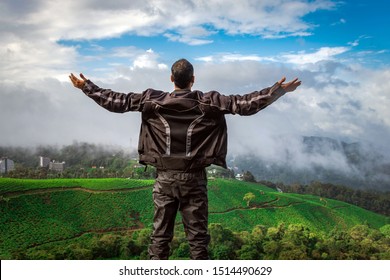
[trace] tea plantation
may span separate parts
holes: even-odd
[[[0,259],[10,259],[16,251],[21,251],[43,247],[48,244],[62,242],[68,243],[81,238],[88,238],[91,234],[112,233],[131,233],[151,228],[153,213],[152,191],[154,180],[106,179],[59,179],[37,180],[0,178]],[[259,184],[232,180],[215,179],[209,181],[209,224],[219,224],[233,232],[251,231],[257,226],[276,227],[282,223],[286,225],[300,224],[314,232],[328,233],[337,228],[347,230],[357,225],[367,225],[372,228],[378,229],[390,223],[389,217],[383,216],[343,202],[314,196],[282,193]],[[249,202],[243,199],[248,192],[254,195]],[[179,216],[176,224],[180,224]]]

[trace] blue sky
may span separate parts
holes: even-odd
[[[150,49],[159,54],[159,61],[168,65],[180,56],[195,61],[205,57],[232,54],[254,59],[279,57],[285,54],[295,55],[300,54],[314,55],[321,48],[340,49],[334,56],[340,59],[354,60],[371,67],[382,67],[388,65],[390,56],[388,52],[390,31],[386,28],[390,22],[387,15],[388,9],[386,1],[357,1],[323,1],[322,7],[302,15],[293,20],[303,21],[306,26],[297,31],[298,35],[293,31],[277,27],[274,31],[263,31],[262,27],[249,29],[248,31],[234,33],[229,28],[219,28],[205,20],[194,26],[203,29],[194,34],[186,34],[187,39],[174,38],[180,36],[180,26],[175,29],[166,28],[154,34],[139,35],[137,30],[117,35],[113,38],[109,35],[105,38],[94,38],[86,40],[79,38],[75,40],[59,40],[60,44],[67,46],[77,46],[79,54],[85,56],[98,56],[113,49],[132,46],[138,49],[146,50]],[[106,65],[113,61],[121,63],[123,59],[108,57],[104,59],[100,57],[99,62],[86,67],[87,69],[96,65]],[[237,29],[246,23],[237,24]],[[257,20],[262,21],[261,16]],[[283,1],[289,3],[294,1]],[[306,1],[295,1],[301,3]],[[282,19],[283,14],[279,14]]]
[[[0,119],[5,120],[0,123],[0,143],[6,145],[68,144],[74,141],[86,141],[135,148],[138,138],[140,117],[135,113],[120,115],[110,113],[98,107],[69,83],[68,74],[82,72],[98,85],[124,92],[134,91],[139,92],[149,87],[170,91],[174,88],[169,80],[171,63],[184,56],[195,65],[195,88],[205,91],[218,90],[225,94],[243,94],[269,86],[285,75],[289,80],[298,77],[302,80],[302,87],[251,118],[228,117],[230,150],[235,153],[251,150],[271,160],[284,160],[286,153],[296,155],[297,162],[321,160],[325,164],[334,165],[334,158],[302,160],[298,138],[303,135],[332,137],[341,141],[366,143],[383,148],[384,154],[390,154],[387,144],[390,138],[390,82],[389,9],[386,1],[372,0],[344,1],[314,0],[178,0],[172,1],[118,0],[114,1],[92,0],[66,1],[32,0],[27,2],[19,0],[2,0],[0,6]],[[341,160],[339,167],[346,163]]]

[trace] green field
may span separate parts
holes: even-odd
[[[8,259],[15,250],[25,250],[60,241],[69,241],[93,233],[103,233],[134,231],[151,227],[153,211],[152,190],[154,180],[104,179],[67,179],[33,180],[0,178],[0,259]],[[390,223],[389,218],[340,201],[325,199],[316,196],[281,193],[262,185],[232,180],[215,179],[209,181],[209,223],[219,223],[233,231],[251,231],[255,225],[276,226],[280,224],[301,224],[317,232],[329,232],[335,228],[347,229],[360,224],[367,224],[373,228],[379,228]],[[248,206],[243,196],[250,191],[256,196]]]

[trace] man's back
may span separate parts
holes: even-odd
[[[159,169],[168,170],[181,170],[186,171],[203,168],[211,164],[215,164],[226,167],[225,159],[227,151],[227,134],[226,123],[223,111],[206,100],[204,94],[199,91],[181,90],[170,93],[165,93],[152,90],[148,91],[142,111],[142,119],[139,150],[140,160],[142,163],[154,165]]]

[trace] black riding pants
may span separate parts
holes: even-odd
[[[207,186],[207,177],[204,169],[200,171],[187,173],[172,171],[158,171],[156,182],[153,189],[154,209],[154,213],[153,232],[151,238],[151,243],[148,251],[151,259],[169,259],[170,243],[173,237],[175,220],[178,210],[181,212],[184,228],[190,247],[190,255],[191,259],[208,259],[208,246],[210,239],[208,232],[208,209]]]

